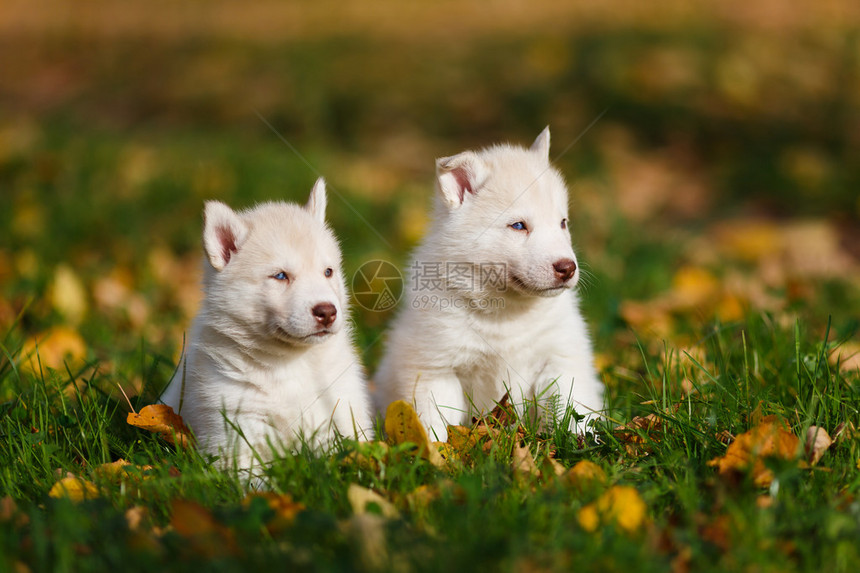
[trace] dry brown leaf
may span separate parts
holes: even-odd
[[[347,492],[347,497],[354,514],[360,515],[367,513],[379,513],[384,517],[391,519],[397,518],[399,513],[393,504],[376,492],[353,483],[349,485]],[[379,511],[368,511],[368,506],[376,506]]]
[[[831,365],[836,366],[843,372],[852,372],[860,369],[860,343],[852,341],[847,341],[836,348],[829,354],[829,361]]]
[[[649,442],[661,440],[659,434],[665,429],[666,423],[662,417],[653,413],[646,416],[637,416],[627,424],[618,426],[613,431],[615,437],[621,442],[625,444],[625,448],[629,455],[635,456],[650,452]],[[677,405],[675,408],[677,412]]]
[[[825,429],[815,426],[810,426],[807,432],[807,436],[805,448],[806,458],[811,465],[815,465],[821,458],[829,447],[832,445],[833,441]]]
[[[138,530],[143,522],[149,515],[149,511],[146,507],[140,506],[134,506],[125,511],[124,515],[130,531],[134,532]]]
[[[94,499],[99,497],[100,491],[98,487],[93,483],[76,476],[68,476],[55,483],[49,491],[49,496],[55,498],[67,498],[76,502],[88,499]]]
[[[775,457],[787,460],[791,460],[797,457],[799,445],[799,438],[786,430],[783,424],[773,416],[763,418],[761,424],[738,436],[729,446],[725,455],[712,460],[707,464],[717,467],[720,475],[726,478],[734,479],[747,472],[751,474],[754,484],[760,487],[766,487],[770,485],[774,477],[772,471],[767,468],[763,460],[769,457]]]
[[[717,517],[701,526],[700,531],[701,538],[715,545],[724,551],[729,551],[732,547],[732,527],[731,518],[727,515],[718,515]],[[706,519],[703,515],[701,519]]]
[[[848,440],[852,440],[856,438],[858,434],[857,429],[853,422],[849,421],[840,423],[835,429],[833,438],[834,442],[839,443]]]
[[[665,303],[660,300],[647,302],[623,301],[619,307],[619,313],[622,319],[635,330],[648,333],[660,338],[668,338],[675,329],[675,321]]]
[[[785,267],[795,276],[805,278],[835,278],[844,277],[857,267],[852,256],[847,253],[840,243],[839,232],[833,223],[824,219],[817,220],[813,219],[794,223],[782,227],[781,233],[784,250]]]
[[[237,550],[233,532],[217,521],[209,510],[197,503],[185,500],[174,500],[172,503],[171,520],[170,524],[177,533],[188,540],[192,549],[199,553],[208,557],[214,557],[235,554]]]
[[[602,495],[597,501],[582,508],[578,515],[578,520],[582,528],[592,533],[602,524],[612,523],[625,532],[632,533],[638,530],[645,522],[647,507],[635,488],[627,486],[613,486]]]
[[[528,446],[521,445],[517,442],[514,446],[512,454],[512,466],[516,475],[525,476],[536,476],[540,475],[540,471]]]
[[[13,516],[17,514],[18,509],[17,505],[12,497],[7,495],[0,500],[0,521],[7,521],[11,520]]]
[[[0,499],[0,522],[11,522],[16,527],[25,527],[30,521],[29,515],[21,511],[14,500],[11,496],[7,496]]]
[[[399,400],[391,403],[388,407],[385,419],[385,430],[391,442],[396,445],[408,442],[416,444],[418,448],[418,454],[436,467],[443,468],[447,465],[437,449],[431,445],[426,431],[419,419],[417,414],[409,403]]]
[[[193,446],[194,442],[190,430],[184,423],[181,417],[173,411],[172,407],[164,404],[155,404],[144,407],[139,413],[129,413],[127,417],[127,424],[160,434],[165,440],[178,446],[185,447]]]
[[[473,426],[480,426],[485,425],[494,428],[506,428],[518,422],[518,417],[514,408],[508,403],[510,398],[509,393],[507,391],[491,412],[485,417],[472,417]]]

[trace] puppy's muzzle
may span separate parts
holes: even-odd
[[[332,303],[319,303],[312,308],[311,311],[319,325],[325,328],[329,327],[335,322],[337,315],[337,309]]]
[[[571,259],[561,259],[552,264],[555,272],[555,275],[561,282],[566,283],[574,276],[577,268],[576,262]]]

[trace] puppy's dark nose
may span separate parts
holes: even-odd
[[[562,259],[555,262],[553,265],[554,270],[557,278],[564,282],[569,281],[575,273],[577,266],[575,261],[571,259]]]
[[[336,319],[337,313],[336,307],[330,303],[319,303],[312,308],[312,312],[318,323],[324,327],[328,327],[332,325]]]

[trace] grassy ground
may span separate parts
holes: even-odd
[[[860,403],[858,154],[860,150],[860,26],[851,3],[834,2],[807,12],[736,6],[693,10],[668,2],[647,11],[625,2],[520,11],[512,2],[489,13],[446,2],[447,11],[344,3],[345,20],[328,17],[338,6],[322,1],[292,9],[262,3],[252,11],[215,1],[205,15],[169,4],[124,12],[95,2],[77,10],[7,4],[0,11],[0,280],[0,570],[64,571],[182,569],[243,570],[254,565],[305,570],[458,570],[853,571],[860,562]],[[581,288],[609,398],[606,418],[586,439],[509,424],[443,449],[449,461],[435,465],[402,445],[341,443],[332,452],[285,452],[269,470],[270,497],[247,497],[239,476],[214,470],[207,459],[126,423],[126,413],[150,403],[171,375],[199,295],[201,206],[208,197],[243,206],[277,197],[302,202],[319,172],[329,179],[329,217],[343,243],[348,277],[364,262],[380,258],[402,265],[426,225],[434,158],[504,138],[528,144],[547,122],[553,127],[553,155],[571,185],[573,238],[588,274]],[[390,313],[354,307],[359,340],[369,370],[377,363]],[[809,426],[826,429],[834,442],[817,461],[806,449]]]

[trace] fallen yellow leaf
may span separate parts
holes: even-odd
[[[78,332],[70,327],[58,326],[27,340],[21,349],[21,368],[24,372],[33,373],[38,373],[40,368],[63,369],[67,363],[72,367],[82,364],[86,356],[86,344]]]
[[[755,262],[778,253],[782,247],[782,243],[777,226],[767,221],[759,220],[739,220],[733,222],[720,225],[714,234],[719,245],[725,254],[749,262]]]
[[[613,486],[602,495],[597,501],[582,508],[577,516],[580,526],[587,531],[592,532],[596,530],[600,524],[613,524],[627,533],[632,533],[639,529],[645,522],[647,507],[635,488],[627,486]]]
[[[193,445],[193,438],[189,429],[184,423],[182,419],[170,406],[162,404],[155,404],[144,407],[139,413],[129,413],[127,417],[127,424],[160,434],[165,440],[178,446],[187,447]]]
[[[605,484],[607,479],[604,471],[596,463],[586,460],[581,460],[567,471],[562,477],[562,482],[577,489],[581,490],[590,487],[596,483],[601,484]]]
[[[55,271],[50,293],[53,307],[60,314],[70,323],[75,325],[79,324],[87,312],[88,308],[87,292],[81,280],[70,266],[62,264]]]
[[[595,532],[600,523],[600,518],[598,514],[596,504],[592,503],[584,507],[579,511],[577,519],[581,527],[588,532]]]
[[[342,461],[343,464],[354,464],[361,469],[376,472],[380,471],[380,461],[384,462],[388,460],[388,453],[389,445],[385,442],[378,441],[374,442],[357,442],[355,450],[349,453]]]
[[[49,496],[55,498],[67,498],[76,502],[86,499],[94,499],[100,496],[100,489],[93,483],[76,476],[68,476],[55,483],[49,491]]]
[[[766,467],[763,460],[768,457],[775,457],[787,460],[791,460],[797,457],[799,445],[798,437],[784,429],[784,425],[773,416],[764,417],[760,424],[747,432],[738,436],[729,446],[724,456],[713,459],[707,464],[717,467],[720,475],[727,478],[734,478],[747,472],[751,474],[754,484],[760,487],[766,487],[770,485],[774,477],[772,471]]]
[[[414,443],[418,448],[418,454],[436,467],[445,467],[445,461],[439,452],[430,442],[426,431],[419,419],[417,414],[409,403],[399,400],[391,403],[388,407],[385,419],[385,430],[391,442],[396,445],[406,443]]]
[[[666,304],[662,301],[641,302],[631,301],[623,301],[619,307],[619,314],[624,321],[636,330],[646,332],[660,338],[668,338],[675,329],[675,322]]]
[[[140,479],[146,479],[149,477],[141,474],[154,468],[150,465],[142,466],[137,466],[123,459],[119,459],[114,462],[102,464],[94,469],[94,474],[104,479],[118,481],[130,477],[135,480]]]
[[[671,298],[674,303],[675,308],[688,309],[711,303],[719,296],[720,283],[710,272],[702,268],[687,266],[678,270],[672,280],[672,290],[670,294]]]
[[[744,318],[746,310],[743,300],[738,296],[731,294],[727,294],[722,297],[717,306],[716,311],[717,317],[723,322],[729,322],[738,321]]]

